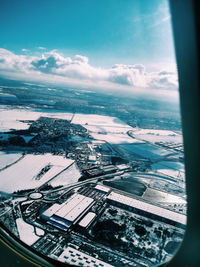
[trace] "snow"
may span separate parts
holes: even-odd
[[[89,114],[88,115],[84,114],[75,114],[74,119],[73,117],[72,123],[75,123],[80,124],[89,131],[90,135],[97,140],[100,140],[108,142],[112,144],[133,143],[140,143],[142,142],[129,136],[127,134],[128,131],[134,129],[119,119],[115,117],[106,116]]]
[[[169,130],[164,130],[148,129],[138,129],[134,131],[134,134],[143,135],[149,134],[152,135],[167,136],[175,136],[178,134],[174,132]]]
[[[90,132],[92,136],[98,140],[103,140],[115,144],[141,142],[137,140],[128,136],[127,133],[128,131],[134,129],[122,121],[115,117],[105,116],[90,114],[75,114],[71,123],[80,124],[86,128]],[[41,116],[45,117],[45,116],[53,118],[57,118],[69,120],[71,119],[73,115],[72,113],[40,112],[28,110],[18,109],[6,109],[1,106],[0,110],[2,114],[0,121],[0,131],[4,132],[9,131],[12,129],[20,130],[18,129],[28,129],[30,125],[28,122],[21,122],[28,120],[36,120]],[[31,141],[32,136],[23,136],[23,137],[27,143],[30,139]]]
[[[0,121],[0,131],[3,132],[9,131],[12,129],[18,130],[23,129],[28,129],[30,125],[26,122],[22,122],[22,120],[37,120],[40,116],[62,119],[70,120],[73,114],[71,113],[62,113],[40,112],[22,109],[8,109],[7,107],[1,106],[0,109],[1,114]]]
[[[22,155],[20,152],[12,153],[6,153],[2,151],[0,151],[0,169],[1,169],[13,163],[19,159]]]
[[[132,131],[134,137],[150,142],[154,143],[157,142],[168,142],[177,143],[181,143],[183,142],[182,137],[182,135],[169,130],[164,130],[146,129],[138,129]]]
[[[76,182],[77,182],[81,175],[79,170],[75,163],[61,173],[51,181],[50,182],[49,184],[54,187],[61,185],[65,185],[72,184]]]
[[[175,143],[181,143],[183,142],[182,137],[181,135],[171,136],[165,136],[149,135],[134,135],[136,139],[137,138],[148,142],[154,143],[158,142]]]
[[[40,117],[42,113],[38,112],[34,112],[29,110],[21,109],[6,109],[6,107],[1,107],[0,110],[1,114],[0,125],[0,131],[8,131],[11,129],[28,129],[29,126],[28,123],[20,122],[20,120],[36,120]]]
[[[54,112],[56,113],[49,113],[51,112],[47,113],[43,113],[42,111],[41,116],[46,117],[54,118],[58,119],[71,120],[71,119],[73,115],[72,113],[60,113]]]
[[[132,129],[130,126],[126,125],[124,127],[118,126],[112,125],[114,126],[100,125],[84,125],[84,129],[85,128],[89,131],[93,133],[102,133],[106,132],[107,133],[111,133],[115,134],[117,133],[122,134],[126,134],[127,132],[128,131]]]
[[[171,177],[179,179],[184,180],[185,174],[180,172],[176,170],[165,168],[161,167],[160,169],[158,166],[157,171],[168,176],[172,176]],[[155,166],[154,169],[156,169]]]
[[[91,136],[97,140],[100,140],[108,142],[112,144],[116,144],[131,143],[144,143],[141,141],[128,136],[127,134],[110,133],[106,134],[102,134],[92,133]]]
[[[142,198],[146,200],[163,203],[182,203],[186,204],[186,202],[182,197],[167,193],[168,192],[163,192],[156,189],[151,188],[147,188],[147,189],[143,195]]]
[[[43,184],[48,181],[52,178],[71,164],[73,160],[65,158],[61,156],[56,156],[49,154],[40,155],[36,155],[28,154],[21,160],[15,164],[4,170],[0,174],[0,191],[5,191],[3,192],[11,193],[18,190],[28,189],[32,189],[42,185]],[[49,164],[53,166],[45,174],[41,176],[39,180],[35,179],[42,169]]]
[[[133,143],[140,143],[142,142],[127,135],[128,131],[133,129],[133,128],[122,121],[115,117],[96,115],[87,114],[89,115],[83,114],[75,114],[74,119],[73,117],[72,123],[75,123],[80,124],[86,128],[89,132],[91,136],[97,140],[100,140],[108,142],[112,144]]]
[[[28,245],[30,245],[30,246],[36,242],[40,237],[35,234],[34,231],[34,227],[31,225],[27,223],[21,218],[17,218],[16,221],[17,226],[20,238],[21,242],[22,241]]]
[[[72,123],[79,124],[83,125],[85,128],[85,124],[91,126],[101,126],[118,127],[124,127],[133,129],[131,127],[122,121],[115,117],[105,116],[93,114],[80,114],[76,113],[72,121]]]
[[[154,160],[156,160],[166,156],[172,153],[166,150],[150,144],[145,143],[147,144],[124,144],[119,146],[123,148],[124,149],[129,151],[130,152],[134,152],[132,153],[137,154],[142,157],[147,158]]]
[[[44,180],[47,181],[51,178],[55,176],[60,173],[60,172],[64,170],[65,167],[68,167],[66,166],[59,166],[55,165],[57,166],[53,166],[49,169],[51,170],[48,170],[42,177],[43,182]]]
[[[159,162],[159,163],[170,168],[181,171],[181,172],[185,172],[185,168],[183,163],[179,162],[167,161],[163,161]]]
[[[183,180],[185,177],[185,171],[184,164],[180,162],[164,161],[160,161],[162,162],[152,164],[152,169],[164,174],[165,174],[172,177],[178,178]]]

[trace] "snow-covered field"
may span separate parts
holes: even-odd
[[[143,135],[148,135],[146,134],[151,135],[166,136],[175,136],[178,134],[174,132],[169,130],[165,130],[149,129],[138,129],[134,131],[134,134]]]
[[[130,143],[128,144],[139,143],[144,143],[141,141],[130,137],[125,133],[109,133],[105,134],[91,133],[91,136],[97,140],[100,140],[108,142],[112,144],[123,144]]]
[[[84,128],[89,129],[87,130],[93,133],[104,133],[104,132],[108,133],[117,134],[117,133],[119,134],[123,134],[132,129],[131,126],[127,125],[126,125],[123,127],[115,126],[99,125],[84,125],[83,124]]]
[[[146,200],[163,203],[186,203],[186,202],[182,197],[167,193],[168,192],[163,192],[156,189],[151,188],[147,188],[147,189],[143,195],[142,197]]]
[[[133,128],[127,124],[115,117],[105,116],[93,114],[79,114],[65,113],[34,111],[30,109],[9,109],[9,107],[1,105],[0,108],[1,115],[0,120],[0,131],[8,131],[11,129],[27,129],[30,125],[26,122],[21,122],[25,120],[36,120],[42,116],[47,116],[53,118],[57,118],[69,120],[72,119],[72,123],[79,124],[88,129],[91,136],[98,141],[104,141],[115,145],[119,145],[122,149],[130,153],[134,153],[142,157],[154,160],[160,160],[171,153],[166,149],[144,142],[146,141],[154,143],[157,142],[167,142],[182,143],[182,135],[177,132],[166,130],[160,130]],[[50,182],[53,187],[61,184],[67,185],[76,182],[80,176],[80,173],[76,167],[75,164],[71,167],[63,172],[62,171],[74,161],[59,156],[54,156],[50,154],[44,155],[27,155],[21,160],[15,164],[4,170],[0,174],[0,190],[10,193],[17,190],[24,189],[34,188],[46,182],[57,174],[59,174],[55,179]],[[163,161],[152,165],[152,170],[174,177],[179,176],[180,179],[184,179],[184,164],[177,162]],[[0,156],[0,169],[18,160],[23,155],[20,153],[11,153],[7,154],[1,151]],[[35,179],[38,174],[48,164],[53,166],[37,180]],[[34,136],[23,136],[27,142]],[[133,138],[126,133],[131,130],[135,138]],[[9,138],[6,134],[1,138]]]
[[[168,142],[177,143],[181,143],[183,142],[182,137],[182,135],[174,132],[173,131],[165,130],[144,129],[136,129],[138,130],[133,130],[133,136],[134,136],[143,140],[154,143],[157,142]]]
[[[13,163],[18,160],[19,160],[20,156],[21,158],[22,156],[21,152],[11,153],[6,153],[2,151],[0,151],[0,170],[5,167]]]
[[[30,245],[30,246],[37,241],[40,237],[36,235],[34,231],[34,227],[31,225],[27,223],[21,218],[17,218],[16,221],[17,227],[19,234],[21,242],[22,241],[28,245]]]
[[[73,160],[65,158],[61,156],[56,156],[49,154],[42,155],[27,155],[21,160],[15,164],[4,170],[0,172],[0,191],[11,193],[18,190],[28,189],[32,189],[42,185],[43,184],[48,181],[56,175],[58,174],[71,164]],[[38,180],[36,179],[43,168],[47,166],[47,165],[51,165],[51,168],[47,172],[40,176]]]
[[[69,168],[65,170],[48,183],[50,185],[53,187],[55,187],[61,185],[66,186],[64,185],[72,184],[77,182],[81,175],[79,170],[75,163],[73,163]]]
[[[50,113],[44,112],[38,112],[29,110],[21,109],[9,109],[1,105],[0,110],[1,114],[0,121],[0,130],[1,132],[5,132],[10,130],[13,129],[17,130],[22,129],[27,129],[29,128],[29,124],[25,122],[20,122],[23,120],[37,120],[40,116],[45,116],[53,118],[58,118],[63,119],[70,120],[72,116],[72,113],[54,113],[48,112]]]
[[[169,176],[177,178],[177,177],[184,180],[185,176],[185,171],[184,164],[180,162],[166,161],[160,161],[162,162],[152,164],[152,169],[164,174],[168,175]]]
[[[132,127],[115,117],[106,116],[89,114],[90,115],[82,114],[75,114],[75,115],[72,121],[74,123],[80,124],[88,130],[91,136],[97,140],[100,140],[108,142],[112,144],[134,143],[140,143],[142,142],[127,135],[128,131],[133,129]]]
[[[80,114],[76,113],[72,121],[72,123],[79,124],[83,125],[84,127],[88,125],[89,126],[100,127],[102,126],[107,127],[105,126],[112,127],[117,127],[121,128],[125,127],[128,129],[133,128],[122,121],[115,117],[105,116],[93,114]]]
[[[166,150],[150,144],[142,143],[140,144],[124,144],[119,146],[126,150],[130,152],[132,152],[142,157],[154,160],[161,159],[161,158],[166,156],[172,153]]]

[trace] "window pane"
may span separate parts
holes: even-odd
[[[7,0],[1,3],[3,12],[0,21],[3,30],[0,45],[0,108],[1,112],[0,123],[0,195],[1,199],[0,212],[0,223],[7,232],[33,249],[37,254],[77,266],[156,266],[171,259],[178,249],[182,241],[186,225],[186,207],[184,156],[179,102],[178,81],[168,1],[162,0],[146,0],[72,1],[20,1],[16,2]]]

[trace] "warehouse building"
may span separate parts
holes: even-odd
[[[73,248],[69,247],[67,247],[62,253],[59,257],[58,260],[64,263],[68,263],[74,266],[80,266],[97,267],[112,267],[112,265],[111,265],[93,257],[87,254]]]
[[[93,188],[97,189],[95,190],[103,193],[108,193],[110,190],[110,188],[106,186],[98,184]]]
[[[71,226],[71,225],[76,223],[77,221],[83,217],[93,204],[94,203],[94,199],[85,196],[77,193],[73,195],[70,198],[62,204],[60,205],[56,203],[54,204],[49,208],[41,214],[41,218],[46,221],[47,221],[47,223],[61,230],[67,231]]]
[[[85,217],[81,219],[81,221],[77,224],[83,228],[85,228],[89,227],[92,222],[93,222],[96,217],[96,214],[93,212],[88,212],[85,216]]]
[[[137,214],[166,223],[180,228],[185,229],[186,225],[186,216],[182,214],[163,208],[152,204],[123,195],[112,191],[107,197],[107,201],[112,204],[126,209],[131,211]]]

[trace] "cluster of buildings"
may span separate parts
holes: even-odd
[[[64,137],[65,137],[65,141],[64,143],[70,139],[70,137],[76,135],[84,137],[88,137],[87,130],[83,127],[80,125],[76,124],[72,124],[70,121],[62,119],[57,119],[46,117],[41,117],[37,120],[32,122],[32,123],[27,131],[30,133],[37,133],[36,138],[32,139],[30,144],[42,144],[48,142],[48,144],[52,144],[53,145],[57,143],[57,141],[62,141],[58,139]]]
[[[46,235],[42,238],[43,242],[37,241],[33,247],[37,246],[38,251],[41,251],[40,247],[55,257],[61,262],[71,264],[77,266],[104,267],[110,267],[111,261],[104,262],[104,255],[106,261],[106,251],[102,248],[103,257],[95,256],[93,251],[90,253],[86,247],[87,247],[88,242],[85,243],[85,238],[80,238],[87,236],[99,221],[103,213],[111,208],[114,213],[117,209],[147,218],[156,222],[167,224],[171,227],[176,227],[176,229],[184,230],[186,226],[186,215],[155,205],[141,199],[131,197],[130,195],[103,185],[99,183],[100,184],[80,187],[79,189],[72,192],[67,199],[63,200],[63,202],[57,201],[45,208],[39,208],[39,222],[45,226],[48,231],[47,237],[51,233],[52,235],[59,231],[60,235],[56,237],[60,239],[55,243],[54,237],[51,241],[47,242],[45,237]],[[71,239],[67,242],[62,241],[67,236],[71,236]],[[73,245],[73,241],[78,244],[77,246]],[[127,263],[121,266],[129,266]],[[48,245],[43,245],[45,241]]]
[[[41,218],[45,220],[48,224],[53,226],[61,230],[66,231],[73,225],[81,218],[79,225],[85,227],[95,218],[95,214],[91,213],[92,212],[87,213],[87,212],[94,203],[94,199],[91,198],[78,193],[75,193],[66,201],[62,204],[58,204],[56,203],[52,205],[49,209],[42,213]]]
[[[98,215],[90,209],[96,202],[94,198],[86,196],[80,193],[75,193],[62,204],[55,203],[41,214],[41,218],[45,221],[50,225],[54,227],[63,231],[67,231],[73,226],[80,228],[88,228]],[[108,187],[98,184],[93,189],[104,193],[104,201],[110,204],[132,212],[149,218],[155,220],[166,223],[170,225],[175,226],[179,228],[185,229],[186,221],[186,215],[181,214],[149,203],[145,202],[141,200],[130,197],[112,190]]]
[[[100,260],[87,254],[80,251],[69,246],[63,252],[58,258],[59,261],[62,262],[67,263],[78,266],[99,267],[111,267],[113,266]]]
[[[83,170],[82,172],[85,177],[89,177],[90,178],[103,175],[114,173],[119,170],[118,169],[116,166],[112,165],[108,165],[106,166],[95,166],[91,168]]]

